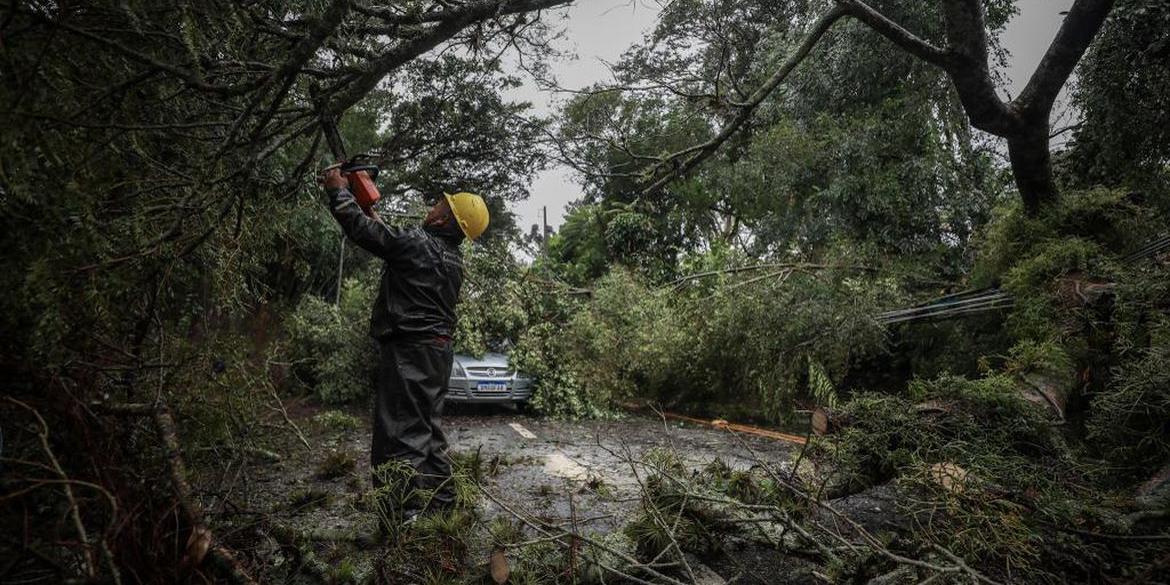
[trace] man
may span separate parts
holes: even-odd
[[[475,240],[486,228],[490,217],[481,197],[468,193],[445,195],[430,211],[419,228],[391,227],[363,212],[348,187],[348,179],[336,168],[329,168],[322,177],[332,213],[349,239],[384,261],[379,292],[374,304],[371,320],[371,334],[380,344],[380,357],[374,415],[371,466],[373,470],[392,459],[406,461],[415,469],[413,488],[434,492],[428,503],[407,498],[406,509],[397,511],[407,520],[421,512],[450,507],[454,498],[446,438],[438,423],[453,363],[452,339],[456,320],[455,308],[463,278],[460,245],[465,236]],[[375,488],[381,485],[375,472]]]

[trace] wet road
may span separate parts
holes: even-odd
[[[736,470],[753,466],[756,457],[771,464],[778,464],[788,459],[793,446],[776,440],[740,435],[739,440],[724,430],[634,415],[620,420],[567,422],[513,415],[461,415],[447,418],[446,423],[453,450],[464,452],[478,451],[485,462],[497,457],[501,463],[484,483],[502,499],[536,511],[548,519],[568,520],[570,493],[578,518],[595,517],[593,529],[603,533],[617,525],[638,506],[639,479],[647,470],[630,462],[640,460],[648,451],[657,449],[673,453],[690,469],[698,469],[718,458]]]
[[[673,452],[688,469],[697,470],[719,458],[734,469],[748,469],[757,458],[780,466],[793,455],[793,444],[741,434],[739,439],[724,430],[642,416],[628,416],[614,420],[565,422],[479,408],[442,419],[453,453],[465,455],[478,452],[484,472],[483,486],[506,504],[553,523],[567,522],[574,515],[585,532],[606,533],[621,525],[639,507],[639,481],[646,469],[629,464],[655,449]],[[313,447],[307,450],[291,436],[273,449],[280,455],[279,461],[253,461],[246,470],[247,479],[233,496],[234,502],[255,509],[268,509],[296,525],[339,530],[363,529],[371,515],[362,509],[361,496],[368,489],[370,433],[368,413],[350,409],[348,429],[321,423],[322,407],[303,406],[291,413]],[[318,474],[322,461],[335,454],[347,454],[357,463],[349,472],[324,480]],[[322,502],[314,505],[291,504],[310,492],[319,495]],[[489,516],[502,513],[500,507],[486,500],[483,509]],[[206,503],[213,508],[223,504],[214,498]]]

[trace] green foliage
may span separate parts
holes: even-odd
[[[316,471],[316,478],[324,480],[330,480],[345,476],[353,472],[356,467],[356,461],[352,453],[345,451],[332,451],[320,463]]]
[[[1119,367],[1110,386],[1093,397],[1090,419],[1087,424],[1089,441],[1111,461],[1127,470],[1126,479],[1139,480],[1170,458],[1170,344],[1164,344],[1139,351]]]
[[[825,371],[823,366],[813,358],[809,358],[808,363],[808,380],[810,396],[815,399],[817,404],[831,407],[835,405],[836,401],[836,389],[834,384]]]
[[[532,403],[539,411],[574,416],[591,414],[615,400],[646,399],[710,411],[728,407],[774,421],[783,418],[797,401],[815,395],[827,399],[826,384],[836,392],[832,379],[843,380],[856,360],[881,352],[883,335],[873,316],[879,296],[894,284],[881,278],[860,277],[844,261],[841,266],[778,264],[736,274],[717,270],[703,278],[687,279],[672,286],[654,286],[630,270],[616,269],[595,282],[590,300],[558,323],[541,323],[525,333],[514,355],[522,370],[536,374],[538,391]],[[691,261],[691,266],[701,266],[707,261]]]
[[[1016,305],[1009,318],[1009,325],[1017,339],[1048,339],[1060,336],[1072,309],[1066,304],[1058,304],[1057,294],[1060,279],[1067,277],[1109,280],[1113,271],[1099,244],[1076,236],[1039,243],[1004,275],[1003,288],[1014,295]]]
[[[326,403],[337,404],[368,396],[371,392],[378,358],[375,344],[368,336],[368,316],[377,283],[375,278],[357,276],[344,280],[340,304],[333,304],[313,295],[306,295],[289,317],[286,326],[295,370],[317,397]]]
[[[1127,272],[1118,259],[1156,233],[1160,225],[1151,209],[1134,203],[1128,195],[1120,191],[1101,188],[1066,192],[1059,204],[1045,208],[1038,217],[1027,217],[1017,205],[1005,209],[987,229],[975,275],[976,283],[990,284],[999,281],[1005,289],[1013,294],[1016,304],[1009,321],[1013,334],[1017,339],[1041,342],[1062,337],[1079,326],[1082,301],[1075,291],[1084,283],[1106,283],[1118,281]]]
[[[533,410],[550,416],[566,418],[596,417],[602,415],[606,407],[604,396],[594,396],[584,392],[574,369],[575,363],[569,361],[566,357],[572,349],[571,344],[557,324],[548,322],[536,324],[524,332],[510,358],[518,370],[533,377],[535,385],[534,393],[529,405]]]
[[[647,477],[643,480],[642,505],[638,514],[625,525],[624,533],[633,542],[639,558],[646,561],[659,558],[678,559],[677,552],[672,548],[675,541],[684,551],[708,556],[717,548],[720,524],[730,517],[728,512],[707,500],[689,497],[690,493],[714,492],[707,484],[708,477],[692,478],[675,452],[654,450],[644,454],[642,463],[647,467]]]
[[[1063,377],[1067,377],[1069,372],[1073,371],[1075,364],[1072,358],[1064,348],[1052,341],[1037,342],[1029,340],[1025,340],[1012,347],[1009,351],[1009,360],[1006,371],[1010,373],[1019,373],[1036,372]]]
[[[1079,64],[1073,98],[1084,119],[1075,128],[1074,139],[1062,163],[1069,181],[1077,185],[1094,185],[1123,186],[1144,191],[1150,203],[1166,209],[1170,206],[1170,191],[1167,187],[1167,161],[1170,157],[1170,76],[1164,63],[1170,58],[1170,5],[1160,0],[1122,0],[1117,2],[1096,41]]]
[[[569,359],[586,394],[604,399],[633,397],[639,394],[650,395],[665,388],[677,372],[679,350],[684,342],[684,325],[671,307],[668,296],[658,294],[632,273],[617,268],[595,283],[591,302],[571,319],[564,333],[569,345]]]
[[[521,267],[510,251],[506,242],[498,241],[466,248],[464,258],[464,285],[461,295],[455,339],[455,348],[458,353],[479,356],[487,352],[504,350],[516,343],[523,330],[528,326],[532,292],[527,284],[521,281]]]
[[[603,215],[598,205],[577,205],[569,211],[558,233],[551,237],[548,246],[548,256],[553,259],[553,267],[566,282],[577,285],[585,284],[603,275],[608,267],[610,256],[604,235]]]
[[[569,212],[560,231],[550,239],[548,250],[549,262],[545,262],[560,278],[571,284],[582,285],[600,277],[612,267],[619,266],[635,270],[646,277],[658,279],[674,275],[677,252],[683,247],[678,224],[686,220],[677,213],[639,202],[629,204],[611,200],[604,204],[579,204]]]
[[[853,490],[898,477],[898,486],[919,495],[899,499],[900,513],[911,521],[912,535],[918,542],[935,542],[999,575],[1007,571],[1030,582],[1059,580],[1059,574],[1074,575],[1079,567],[1056,563],[1045,554],[1077,555],[1079,543],[1054,540],[1051,527],[1097,521],[1099,500],[1108,494],[1094,489],[1073,458],[1073,452],[1040,409],[1020,396],[1020,384],[1013,375],[995,374],[976,380],[954,377],[914,381],[904,397],[873,394],[861,394],[845,404],[837,415],[847,422],[845,428],[828,443],[815,447],[816,456],[832,462],[842,475],[836,489]]]
[[[335,410],[328,410],[315,415],[312,420],[316,423],[334,431],[351,431],[356,430],[362,427],[362,423],[358,418],[343,412]]]
[[[1027,261],[1036,262],[1038,269],[1046,270],[1050,278],[1060,272],[1089,269],[1093,256],[1103,253],[1121,254],[1132,249],[1155,232],[1157,224],[1150,208],[1137,205],[1127,193],[1117,190],[1099,188],[1064,192],[1059,204],[1046,207],[1038,217],[1028,217],[1017,203],[1000,208],[977,243],[979,250],[979,260],[975,268],[974,281],[979,284],[990,284],[1003,278],[1017,265]],[[1016,272],[1015,280],[1026,286],[1043,279],[1045,275],[1030,278],[1025,270]],[[1067,244],[1056,243],[1063,239],[1078,239],[1084,241]],[[1050,258],[1031,260],[1035,256],[1046,256]],[[1091,250],[1093,246],[1101,247],[1099,251]]]
[[[910,384],[907,398],[869,393],[861,394],[843,404],[839,416],[849,423],[827,453],[847,475],[842,479],[845,487],[865,486],[894,477],[911,465],[950,462],[1004,473],[994,463],[1002,458],[1059,458],[1064,456],[1064,446],[1051,431],[1042,411],[1021,397],[1018,382],[1010,375],[997,374],[974,380],[948,375],[934,380],[917,380]],[[1011,482],[1020,481],[1006,475],[993,480]]]
[[[518,78],[502,73],[499,60],[464,59],[448,53],[431,60],[420,60],[413,63],[398,76],[400,86],[373,99],[377,119],[370,123],[370,127],[379,129],[380,147],[393,161],[379,181],[393,194],[415,189],[436,200],[440,193],[467,190],[510,202],[528,198],[528,183],[546,164],[547,154],[538,146],[548,120],[531,116],[531,103],[507,101],[503,95],[521,85]],[[499,229],[496,221],[503,218],[494,216],[486,239]]]

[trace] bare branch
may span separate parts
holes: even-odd
[[[571,0],[482,0],[443,12],[448,16],[431,28],[385,53],[378,59],[368,65],[365,71],[343,92],[333,98],[327,106],[325,113],[335,115],[348,109],[376,87],[386,75],[407,62],[431,50],[472,24],[495,17],[534,11],[566,4]]]
[[[847,13],[846,9],[838,5],[821,16],[813,25],[810,31],[797,49],[764,84],[752,93],[733,118],[720,131],[717,135],[705,143],[688,148],[666,157],[669,163],[685,158],[682,164],[670,170],[641,192],[641,196],[650,196],[659,193],[671,182],[687,175],[699,165],[709,158],[750,119],[761,102],[772,93],[807,56],[822,37],[839,19]]]
[[[1046,120],[1057,96],[1099,30],[1114,4],[1114,0],[1077,0],[1070,9],[1053,41],[1020,95],[1012,104],[1027,118],[1042,117]]]
[[[849,15],[859,20],[906,51],[928,62],[945,69],[949,64],[947,51],[934,45],[919,37],[871,7],[860,0],[838,0],[838,4],[846,9]]]

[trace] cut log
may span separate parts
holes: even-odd
[[[1064,308],[1074,308],[1100,305],[1112,296],[1117,285],[1100,279],[1091,278],[1081,273],[1072,273],[1057,280],[1057,300]]]
[[[509,564],[504,549],[500,547],[496,547],[491,554],[489,563],[491,578],[496,585],[502,585],[508,582],[510,574]]]
[[[847,417],[839,413],[834,413],[823,407],[817,407],[811,412],[810,419],[810,425],[814,434],[821,436],[832,434],[848,426],[850,422]]]
[[[966,489],[969,476],[969,472],[962,467],[954,463],[948,462],[932,464],[928,469],[928,477],[935,483],[952,494],[962,494]]]
[[[1020,376],[1023,383],[1021,390],[1021,396],[1027,401],[1044,407],[1059,420],[1064,420],[1064,415],[1068,399],[1069,383],[1060,377],[1038,372],[1029,372]]]

